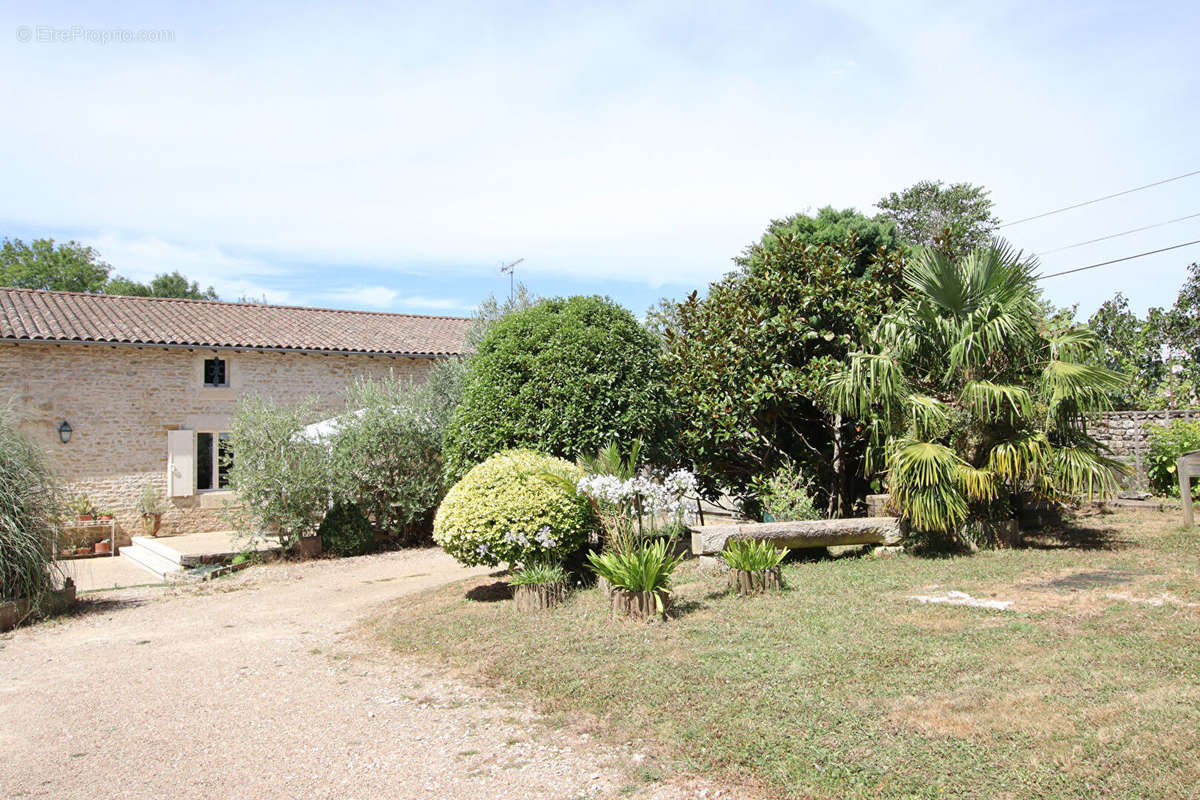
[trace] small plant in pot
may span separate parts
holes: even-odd
[[[667,541],[661,539],[627,549],[588,553],[588,560],[594,572],[611,585],[610,599],[613,616],[630,616],[643,619],[657,617],[665,620],[671,604],[670,580],[673,572],[683,558],[683,554],[669,554]]]
[[[157,536],[161,523],[162,516],[166,509],[162,496],[153,485],[147,484],[144,488],[138,503],[138,510],[141,516],[144,531],[147,536]]]
[[[729,580],[730,588],[740,595],[753,595],[782,588],[780,564],[789,551],[785,548],[779,548],[769,542],[750,539],[734,539],[729,542],[719,556],[730,568]]]
[[[96,514],[98,520],[104,522],[108,522],[112,521],[114,516],[112,512],[108,510],[98,510]]]
[[[514,572],[508,581],[513,590],[514,608],[521,613],[527,613],[553,607],[563,602],[566,598],[569,586],[568,576],[562,564],[549,560],[533,560]]]
[[[86,494],[79,494],[68,501],[67,505],[76,515],[77,520],[81,522],[89,522],[93,520],[95,511],[94,506]]]

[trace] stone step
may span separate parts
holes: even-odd
[[[120,556],[162,579],[166,579],[171,575],[182,573],[182,567],[177,561],[164,557],[155,551],[145,547],[135,540],[141,537],[134,537],[134,544],[119,548]]]
[[[173,562],[178,566],[184,566],[183,555],[180,551],[173,548],[164,541],[157,538],[141,536],[132,536],[131,541],[132,545],[139,547],[162,558]]]

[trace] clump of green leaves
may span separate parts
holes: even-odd
[[[345,557],[363,555],[373,552],[376,548],[376,538],[375,531],[367,518],[356,504],[343,502],[334,505],[325,516],[316,532],[321,538],[323,552]]]
[[[669,593],[671,575],[682,560],[683,554],[668,554],[668,543],[661,539],[623,551],[607,550],[601,553],[589,551],[588,560],[594,572],[616,588],[632,592],[642,592]]]
[[[166,505],[161,492],[157,485],[153,483],[147,483],[143,487],[138,503],[137,508],[140,513],[144,515],[151,515],[164,513],[166,509]]]
[[[340,503],[359,506],[381,534],[395,541],[415,541],[427,537],[433,513],[445,493],[442,477],[441,428],[436,404],[423,387],[403,378],[390,378],[381,380],[360,380],[350,386],[346,395],[346,410],[337,420],[337,428],[326,442],[334,496]]]
[[[296,404],[283,404],[254,395],[238,402],[231,425],[232,451],[237,454],[229,469],[230,485],[245,506],[230,518],[244,539],[266,534],[277,540],[285,550],[291,549],[302,536],[312,534],[325,516],[330,495],[330,484],[325,446],[304,437],[303,428],[321,418],[314,400],[309,399]]]
[[[800,470],[792,464],[780,468],[762,485],[759,494],[764,519],[772,521],[799,521],[820,519],[822,515],[815,505],[810,492],[811,484]]]
[[[748,572],[757,572],[769,570],[779,566],[790,550],[786,548],[780,548],[767,541],[751,539],[734,539],[729,541],[719,556],[731,569]]]
[[[538,559],[524,565],[512,574],[508,580],[509,584],[514,586],[529,585],[541,585],[557,583],[567,579],[567,574],[562,564],[554,561]]]
[[[1177,420],[1164,427],[1156,427],[1150,432],[1148,450],[1146,458],[1148,479],[1151,487],[1155,492],[1176,497],[1180,496],[1177,469],[1177,459],[1187,452],[1200,449],[1200,421]],[[1197,496],[1200,487],[1193,483],[1193,496]]]
[[[0,601],[27,599],[37,604],[53,586],[55,579],[52,548],[54,522],[58,514],[55,499],[53,478],[41,451],[18,430],[16,415],[11,406],[0,404]]]

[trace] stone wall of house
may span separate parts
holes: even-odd
[[[91,345],[60,345],[40,343],[0,343],[0,395],[12,397],[23,416],[23,429],[44,448],[67,493],[86,493],[97,507],[113,511],[117,520],[119,542],[142,532],[136,506],[146,483],[157,487],[165,498],[167,487],[167,431],[178,429],[227,431],[237,399],[256,394],[287,402],[315,396],[322,418],[339,411],[345,386],[357,378],[396,376],[424,380],[430,360],[395,357]],[[234,501],[232,492],[219,490],[166,500],[168,509],[163,518],[163,534],[228,529],[223,509]],[[203,361],[215,355],[227,359],[228,388],[203,387]],[[74,428],[69,443],[61,443],[57,430],[64,419]]]
[[[1148,487],[1145,457],[1148,450],[1150,432],[1156,427],[1163,427],[1176,420],[1200,420],[1200,409],[1132,411],[1109,412],[1098,416],[1090,425],[1089,431],[1093,437],[1106,446],[1120,459],[1131,466],[1133,472],[1126,482],[1130,488],[1144,489]]]

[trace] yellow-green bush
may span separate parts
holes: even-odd
[[[589,504],[572,489],[583,472],[567,461],[526,450],[511,450],[494,455],[470,470],[447,494],[438,510],[434,523],[434,539],[449,554],[465,565],[525,564],[532,559],[561,560],[584,545],[596,522]]]

